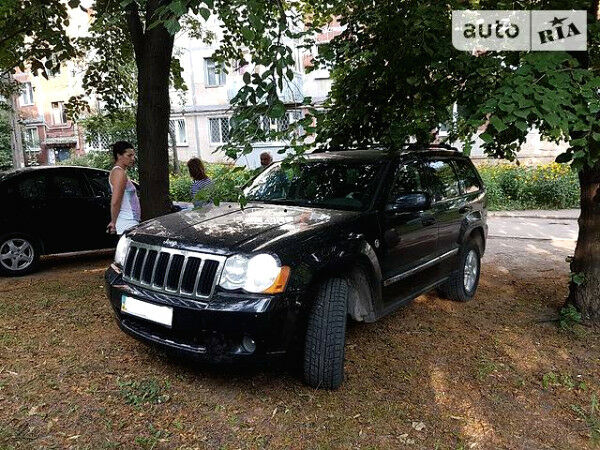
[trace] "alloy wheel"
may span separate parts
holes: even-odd
[[[475,250],[471,249],[467,255],[465,259],[464,272],[464,287],[466,292],[472,292],[475,286],[477,279],[479,268],[479,263],[476,252]]]
[[[20,271],[25,269],[31,265],[35,256],[35,252],[33,247],[29,241],[21,238],[12,238],[3,242],[0,248],[0,264],[6,269],[12,271]]]

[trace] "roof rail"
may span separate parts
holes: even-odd
[[[385,146],[381,144],[364,144],[362,145],[353,144],[340,146],[335,147],[331,146],[322,145],[316,148],[312,153],[319,153],[341,151],[364,150],[390,150],[390,148]]]
[[[411,144],[406,144],[403,148],[411,150],[422,149],[424,150],[429,149],[443,149],[455,151],[459,151],[457,148],[445,143],[434,144],[414,143],[409,143]]]
[[[321,153],[335,151],[368,150],[380,150],[384,151],[413,150],[441,149],[459,152],[457,148],[445,143],[434,144],[416,143],[408,143],[410,144],[405,144],[399,147],[395,147],[390,145],[375,144],[353,145],[334,147],[321,146],[316,148],[312,153]]]

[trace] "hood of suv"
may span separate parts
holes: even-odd
[[[251,203],[242,209],[237,203],[225,203],[218,206],[206,206],[200,209],[171,214],[145,222],[128,234],[136,240],[173,247],[201,250],[225,254],[237,252],[247,252],[272,250],[274,245],[288,245],[290,239],[298,239],[307,238],[325,227],[351,219],[361,214],[356,212],[259,203]]]

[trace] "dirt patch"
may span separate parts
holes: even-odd
[[[590,413],[591,398],[600,392],[600,333],[586,328],[578,336],[560,330],[552,320],[562,302],[567,276],[564,265],[539,263],[548,259],[540,249],[540,260],[519,258],[493,241],[475,301],[465,304],[447,302],[430,293],[376,324],[351,324],[348,330],[345,384],[336,392],[317,391],[303,385],[298,375],[276,362],[250,367],[207,367],[174,360],[130,338],[118,330],[103,291],[103,270],[109,263],[107,256],[49,262],[42,273],[19,279],[0,279],[0,447],[157,448],[356,448],[593,448],[592,430],[600,426],[598,416]]]

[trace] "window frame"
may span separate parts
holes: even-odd
[[[175,118],[173,119],[169,119],[169,126],[173,126],[175,138],[175,146],[188,146],[187,125],[185,118]],[[180,128],[184,129],[183,130],[183,134],[184,140],[180,140],[180,136],[179,132]],[[183,126],[183,127],[179,127],[180,122]]]
[[[109,182],[109,172],[105,172],[100,170],[90,169],[84,171],[84,176],[87,184],[92,193],[95,198],[103,198],[110,199],[112,195]],[[98,189],[97,182],[93,181],[100,178],[107,183],[102,183],[102,187],[108,189]]]
[[[33,86],[30,81],[26,81],[21,83],[22,84],[21,88],[21,92],[19,96],[19,106],[30,106],[35,104],[33,94]],[[29,98],[29,102],[26,102],[28,96]]]
[[[484,188],[483,183],[475,167],[470,160],[457,159],[453,159],[452,163],[459,182],[459,187],[462,195],[466,195],[473,194],[481,192]],[[470,171],[477,181],[478,189],[468,192],[466,189],[466,184],[463,180],[463,178],[461,175],[461,168],[459,163],[464,162],[464,168],[469,171]]]
[[[221,145],[225,143],[229,142],[229,137],[227,140],[223,140],[223,128],[222,130],[223,119],[227,119],[227,123],[229,127],[229,133],[231,129],[231,125],[230,123],[231,117],[227,116],[215,116],[213,117],[208,117],[209,127],[208,131],[209,137],[209,143],[212,145]],[[213,136],[211,122],[213,120],[219,120],[219,141],[213,141]]]
[[[48,179],[50,190],[50,198],[55,199],[67,199],[71,200],[76,199],[84,199],[93,197],[92,193],[92,189],[85,175],[75,170],[68,169],[66,170],[60,170],[52,171],[48,175]],[[59,185],[57,182],[57,177],[70,178],[78,181],[79,186],[81,189],[81,196],[67,196],[64,192],[60,192]]]
[[[204,59],[205,87],[217,87],[224,86],[227,80],[226,73],[222,70],[217,72],[218,65],[215,60],[211,57],[205,57]],[[211,69],[212,69],[215,83],[211,83],[210,80]]]
[[[392,162],[392,170],[390,182],[385,198],[385,203],[390,203],[396,200],[392,196],[397,179],[397,176],[401,166],[413,167],[418,175],[419,179],[419,190],[408,192],[406,193],[417,193],[421,192],[425,193],[429,193],[425,185],[424,180],[424,173],[423,173],[421,161],[417,159],[400,159]]]
[[[445,202],[462,196],[463,194],[459,177],[456,169],[453,163],[453,159],[448,157],[440,156],[426,156],[421,159],[420,164],[421,170],[423,171],[422,176],[422,180],[424,180],[423,188],[431,195],[431,203],[434,204]],[[444,196],[441,198],[437,198],[430,175],[425,170],[428,163],[439,162],[437,161],[445,163],[449,166],[453,173],[456,181],[457,194],[453,196]],[[445,184],[443,189],[446,190]]]
[[[26,151],[33,152],[41,152],[39,135],[37,127],[24,127],[23,131],[24,135],[24,142]],[[33,139],[30,139],[30,136],[27,136],[31,132],[33,136],[31,136]]]
[[[68,123],[68,120],[66,116],[66,111],[64,108],[64,101],[52,101],[51,104],[51,110],[53,122],[54,122],[53,125],[64,125]],[[59,116],[61,121],[57,123],[56,121],[55,110],[59,110]],[[58,104],[58,108],[54,108],[54,104]]]

